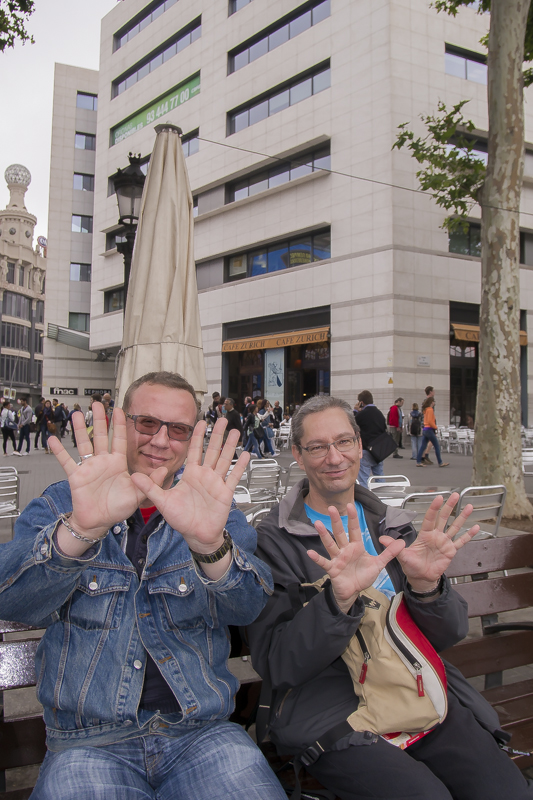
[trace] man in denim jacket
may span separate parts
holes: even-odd
[[[202,465],[205,422],[197,423],[198,405],[193,387],[174,373],[149,373],[131,385],[124,398],[123,409],[115,409],[111,453],[103,405],[94,404],[94,453],[80,413],[73,416],[80,460],[77,465],[54,436],[49,443],[69,480],[50,486],[41,497],[30,503],[17,522],[15,538],[0,548],[0,617],[47,628],[36,657],[38,696],[44,707],[48,751],[32,796],[36,800],[161,798],[248,798],[274,800],[286,797],[259,751],[241,728],[228,722],[238,684],[226,665],[229,652],[228,624],[247,625],[259,614],[272,590],[270,571],[253,554],[256,544],[255,534],[233,503],[233,491],[249,459],[245,453],[226,479],[239,432],[233,431],[222,449],[225,420],[217,421]]]

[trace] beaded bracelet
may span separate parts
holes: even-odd
[[[75,538],[81,541],[91,544],[95,544],[101,541],[104,537],[94,539],[83,536],[73,529],[69,522],[72,512],[65,514],[60,514],[59,518],[64,526],[71,534]]]

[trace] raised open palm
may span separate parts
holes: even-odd
[[[239,437],[238,430],[231,430],[223,447],[223,435],[227,421],[220,418],[215,424],[204,459],[202,464],[203,445],[206,423],[202,421],[197,424],[191,439],[185,469],[177,485],[165,491],[153,480],[159,478],[160,469],[148,476],[137,472],[131,476],[135,486],[155,504],[168,524],[182,535],[192,550],[209,553],[221,545],[221,535],[228,517],[235,488],[243,474],[249,459],[249,453],[243,453],[228,476],[228,472]]]
[[[107,426],[103,404],[95,402],[93,406],[93,445],[89,440],[82,412],[74,413],[72,417],[81,464],[76,463],[56,437],[49,437],[49,446],[64,470],[70,485],[73,507],[71,522],[76,530],[89,533],[92,538],[104,535],[113,524],[131,516],[146,496],[132,481],[127,469],[126,450],[126,427],[124,414],[121,409],[115,409],[113,416],[114,425],[111,452],[109,452]]]
[[[336,600],[341,610],[348,611],[360,592],[371,586],[387,563],[397,556],[405,546],[405,541],[391,539],[382,553],[376,556],[367,553],[363,543],[355,504],[347,504],[348,524],[348,536],[346,533],[338,510],[332,506],[328,508],[332,524],[333,536],[320,521],[315,522],[315,527],[330,556],[329,560],[312,550],[308,551],[308,556],[328,573]]]

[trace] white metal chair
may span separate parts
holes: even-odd
[[[271,500],[275,500],[277,496],[281,472],[281,468],[278,464],[274,465],[262,465],[260,461],[255,468],[249,471],[247,488],[248,488],[252,502],[259,502]]]
[[[385,486],[411,486],[410,481],[405,475],[390,475],[376,476],[372,475],[368,480],[368,489],[372,490],[376,487],[381,488]]]
[[[412,522],[416,530],[419,531],[425,515],[431,504],[436,497],[442,496],[445,502],[450,497],[451,491],[443,492],[424,492],[407,495],[400,506],[409,511],[415,512],[416,516]]]
[[[522,448],[522,468],[523,474],[528,475],[533,475],[533,448]]]
[[[269,506],[265,508],[261,508],[253,513],[251,520],[248,522],[255,528],[257,528],[261,521],[270,513],[271,509]]]
[[[237,504],[246,503],[251,503],[251,497],[248,488],[239,484],[235,487],[234,494],[234,499]]]
[[[279,492],[280,496],[284,495],[303,478],[305,478],[306,474],[305,470],[301,469],[296,461],[293,461],[286,470],[283,471],[281,476]]]
[[[291,441],[291,425],[284,425],[283,422],[280,426],[278,436],[278,445],[280,449],[288,449],[290,445]]]
[[[5,472],[0,475],[0,519],[11,519],[11,531],[13,536],[14,524],[14,520],[20,515],[19,502],[19,489],[20,485],[18,475],[15,469],[14,473]]]
[[[490,520],[495,520],[493,533],[482,529],[475,535],[474,539],[493,538],[497,535],[503,512],[507,491],[504,485],[494,485],[492,486],[474,486],[465,488],[461,493],[455,511],[456,517],[467,504],[473,505],[473,511],[467,521],[467,525],[458,532],[457,536],[461,535],[474,524]]]
[[[256,468],[262,468],[266,466],[280,466],[275,458],[262,458],[260,459],[256,459],[249,462],[248,467],[250,471]]]

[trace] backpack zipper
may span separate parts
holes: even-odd
[[[412,666],[416,675],[418,694],[419,697],[424,697],[425,695],[422,672],[422,666],[415,656],[414,656],[397,636],[392,628],[390,621],[390,608],[387,613],[386,624],[387,630],[395,645],[398,649]]]
[[[364,660],[361,669],[359,677],[359,682],[361,685],[365,683],[368,667],[368,663],[371,657],[364,639],[362,634],[358,628],[355,634],[361,648],[363,655]]]

